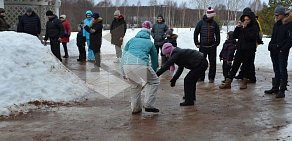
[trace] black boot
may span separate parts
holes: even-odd
[[[287,89],[287,81],[283,82],[285,81],[281,81],[280,85],[280,89],[278,93],[277,92],[275,97],[278,98],[284,98],[285,96],[285,92]]]
[[[145,108],[145,111],[148,112],[158,113],[159,111],[159,109],[155,108]]]
[[[193,100],[192,102],[184,102],[180,103],[180,106],[193,106],[194,104]]]
[[[264,91],[265,94],[274,94],[279,92],[279,89],[280,83],[279,79],[275,78],[272,78],[272,89]]]

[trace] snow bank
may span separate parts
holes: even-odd
[[[87,95],[88,89],[84,81],[81,80],[75,75],[63,66],[51,53],[50,48],[43,46],[37,38],[33,36],[25,34],[13,32],[0,32],[0,72],[0,115],[9,115],[12,109],[11,106],[16,105],[25,104],[31,101],[40,100],[58,102],[63,102],[74,101],[82,98]],[[17,110],[14,107],[13,110]]]

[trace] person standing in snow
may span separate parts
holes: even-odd
[[[79,62],[86,62],[86,52],[85,48],[86,44],[85,45],[86,41],[86,37],[83,36],[83,26],[84,22],[80,22],[82,23],[78,26],[78,32],[77,37],[76,41],[77,39],[77,45],[79,52],[79,58],[76,60]]]
[[[87,32],[87,31],[83,29],[83,36],[86,37],[86,40],[88,48],[88,61],[94,61],[95,59],[93,51],[90,49],[90,32]],[[93,19],[92,16],[93,15],[92,11],[88,10],[86,12],[86,20],[85,18],[83,22],[88,26],[90,26],[91,23]]]
[[[4,18],[5,16],[5,10],[2,8],[0,8],[0,31],[8,31],[10,27],[10,26],[6,21]]]
[[[62,60],[60,50],[60,43],[63,36],[64,38],[64,28],[61,22],[56,15],[54,15],[52,11],[51,12],[50,10],[46,12],[46,15],[48,18],[49,19],[46,24],[46,31],[44,41],[46,46],[46,43],[49,38],[50,40],[51,50],[54,55],[62,62]]]
[[[169,43],[165,43],[162,48],[162,52],[165,56],[169,58],[167,62],[156,72],[157,76],[159,76],[165,72],[170,67],[174,65],[178,65],[178,69],[173,77],[170,81],[171,83],[171,87],[174,87],[177,81],[181,75],[185,67],[186,68],[190,70],[188,74],[186,76],[184,80],[184,89],[185,101],[181,103],[180,102],[180,106],[190,106],[194,105],[194,101],[196,100],[196,84],[200,76],[204,73],[208,66],[208,62],[207,61],[204,57],[203,53],[200,52],[195,50],[189,49],[181,49],[177,47],[175,47],[171,44]]]
[[[230,72],[232,66],[232,62],[234,58],[234,54],[236,50],[236,43],[237,43],[235,39],[233,37],[233,31],[231,31],[227,33],[227,39],[223,45],[223,47],[221,51],[219,56],[221,61],[222,60],[223,60],[223,64],[222,68],[223,72],[224,79],[225,77],[224,81],[224,83],[227,77],[228,77],[228,73]]]
[[[208,56],[209,64],[210,62],[209,75],[209,83],[214,83],[216,72],[216,63],[217,51],[217,47],[220,43],[220,30],[218,25],[216,21],[214,21],[214,17],[216,16],[215,10],[210,7],[207,10],[206,14],[204,15],[202,20],[198,22],[194,32],[194,42],[197,47],[201,53],[202,52],[204,54],[204,58]],[[199,80],[200,81],[204,81],[205,77],[205,73],[203,73]],[[200,36],[200,42],[198,39],[199,34]]]
[[[141,92],[147,83],[149,86],[145,94],[144,107],[146,112],[152,112],[156,113],[160,110],[154,107],[155,103],[157,90],[160,83],[159,79],[155,72],[157,68],[158,64],[158,59],[155,47],[151,40],[150,34],[151,22],[145,21],[142,26],[142,30],[138,32],[136,36],[127,42],[122,55],[121,67],[121,71],[124,78],[129,80],[131,84],[131,91],[134,95],[131,98],[131,108],[133,114],[142,112],[141,97]],[[149,56],[150,54],[151,60],[151,65],[150,67]]]
[[[103,25],[102,20],[103,20],[99,15],[98,13],[94,13],[92,16],[93,20],[90,26],[84,24],[84,29],[88,32],[90,32],[90,44],[89,48],[92,50],[93,50],[95,58],[95,67],[92,71],[96,72],[100,71],[100,65],[101,61],[100,50],[102,42],[102,33]]]
[[[243,10],[243,15],[250,15],[251,17],[252,23],[256,25],[258,27],[259,33],[257,39],[257,46],[261,44],[263,44],[262,37],[261,28],[260,24],[257,19],[255,13],[251,10],[252,9],[248,7]],[[251,67],[250,71],[252,72],[245,72],[251,75],[248,78],[248,82],[251,83],[256,83],[256,76],[255,67],[255,63],[253,63],[253,65],[248,67]],[[238,75],[238,76],[235,77],[235,79],[243,79],[243,75],[244,71],[245,71],[247,70],[243,70],[244,66],[241,66],[240,71]]]
[[[285,92],[287,89],[287,85],[288,77],[287,68],[289,52],[292,45],[292,12],[287,12],[286,14],[285,8],[281,6],[278,6],[275,10],[274,15],[275,13],[275,18],[276,22],[273,29],[272,36],[271,40],[268,47],[273,65],[273,69],[275,74],[275,76],[272,80],[272,89],[268,90],[265,91],[265,94],[276,94],[276,98],[284,98],[285,96]]]
[[[122,16],[119,10],[116,10],[114,13],[114,19],[110,27],[111,38],[111,42],[114,46],[115,44],[116,54],[117,60],[113,62],[115,63],[119,63],[122,56],[122,46],[124,37],[126,33],[127,27],[127,25],[123,15]]]
[[[161,50],[165,40],[166,36],[166,31],[168,30],[168,26],[165,23],[165,21],[162,15],[160,13],[157,17],[157,21],[153,26],[152,31],[151,29],[151,34],[154,40],[154,44],[155,44],[157,50],[157,54],[159,54],[159,49]],[[166,61],[166,57],[161,53],[162,59],[162,64],[161,62],[162,66]]]
[[[178,35],[177,34],[173,34],[173,29],[168,29],[166,32],[166,38],[164,42],[165,43],[170,43],[175,47],[177,47],[177,41]]]
[[[243,70],[243,78],[242,82],[240,86],[240,89],[246,89],[247,85],[248,77],[252,75],[248,74],[253,71],[251,66],[252,66],[254,62],[254,58],[256,50],[258,34],[259,34],[259,30],[257,26],[252,22],[252,16],[247,13],[247,15],[242,15],[240,18],[240,23],[239,21],[234,31],[233,36],[236,39],[238,39],[237,48],[236,54],[235,55],[233,64],[230,72],[229,72],[227,77],[225,83],[223,83],[218,87],[221,89],[230,89],[232,81],[241,65],[244,67]]]
[[[18,22],[17,32],[21,32],[33,35],[38,37],[38,36],[41,32],[41,24],[39,16],[31,9],[33,8],[29,8],[25,11],[27,12],[21,17],[19,24]]]
[[[66,18],[66,15],[62,15],[61,14],[60,19],[63,25],[64,29],[64,36],[61,40],[61,42],[63,46],[65,54],[63,57],[63,58],[67,58],[69,57],[68,53],[67,44],[69,42],[71,33],[71,27],[69,22]]]

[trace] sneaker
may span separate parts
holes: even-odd
[[[159,109],[155,108],[145,108],[145,111],[148,112],[158,113],[159,111]]]

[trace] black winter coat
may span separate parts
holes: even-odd
[[[83,30],[79,31],[81,32],[78,32],[77,37],[77,46],[80,47],[85,47],[86,43],[85,45],[86,41],[86,37],[83,36]],[[84,28],[80,28],[82,29]]]
[[[179,67],[176,73],[173,78],[173,79],[177,80],[180,76],[185,68],[189,69],[191,70],[196,68],[199,67],[200,64],[204,58],[203,53],[200,52],[196,50],[188,49],[183,49],[176,47],[173,51],[170,58],[168,60],[157,72],[158,77],[159,76],[167,70],[169,69],[169,67],[175,64],[179,66]]]
[[[64,37],[64,28],[62,23],[58,18],[56,15],[53,19],[49,19],[49,21],[47,21],[46,28],[46,32],[44,40],[48,40],[48,38],[52,38],[57,39],[55,38],[60,38]]]
[[[290,12],[289,16],[286,17],[283,21],[279,21],[276,23],[275,23],[272,34],[272,37],[268,47],[269,51],[274,52],[279,52],[280,50],[282,51],[289,52],[290,49],[292,45],[292,12]]]
[[[18,25],[17,31],[20,32],[22,32],[37,36],[37,35],[41,33],[41,24],[39,16],[34,12],[33,11],[31,16],[29,16],[26,14],[25,14],[22,16]]]
[[[194,42],[196,45],[205,46],[212,46],[217,47],[220,43],[220,30],[218,25],[216,22],[216,21],[208,19],[206,15],[204,15],[203,19],[200,21],[198,23],[195,29],[194,34]],[[198,36],[200,33],[200,43],[198,40]]]
[[[127,26],[126,22],[125,21],[123,16],[121,15],[118,19],[114,19],[112,22],[111,26],[110,27],[111,39],[111,43],[114,45],[121,47],[123,43],[123,40],[120,40],[120,38],[124,38],[125,34],[126,34]]]
[[[102,28],[103,30],[102,18],[100,18],[95,22],[93,23],[91,27],[85,26],[84,29],[88,32],[90,33],[90,44],[89,48],[95,52],[93,53],[99,53],[100,51],[101,46],[102,42]],[[95,32],[91,32],[91,29],[95,30]]]
[[[153,25],[151,32],[151,34],[154,40],[154,44],[157,46],[162,46],[164,43],[166,36],[166,31],[168,30],[168,26],[163,22],[161,23],[157,23]]]
[[[0,16],[0,31],[8,31],[10,27],[10,26],[6,21],[4,18],[4,16]]]
[[[259,31],[256,25],[252,23],[251,23],[244,28],[242,26],[240,27],[236,27],[234,31],[233,36],[236,39],[238,39],[237,48],[237,50],[247,50],[256,52],[257,43],[257,39],[259,32]]]

